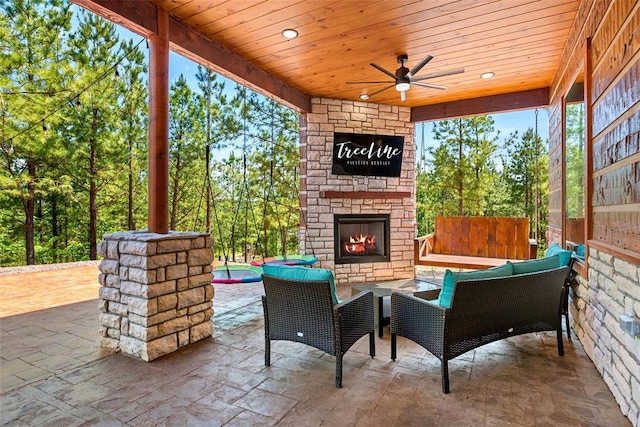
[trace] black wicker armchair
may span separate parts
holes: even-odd
[[[509,337],[540,331],[556,331],[559,356],[564,354],[562,338],[562,319],[564,286],[570,267],[561,267],[555,269],[506,277],[460,281],[456,283],[449,310],[429,300],[437,298],[439,290],[423,292],[416,296],[398,293],[393,293],[391,297],[391,359],[396,360],[396,341],[398,335],[412,340],[441,360],[442,392],[449,393],[448,361],[480,346]]]
[[[287,340],[310,345],[336,357],[336,370],[335,379],[336,387],[342,387],[342,358],[349,348],[364,335],[369,334],[369,348],[371,357],[375,356],[373,297],[371,292],[361,293],[337,305],[333,305],[329,281],[301,281],[284,279],[262,274],[265,294],[262,298],[263,303],[265,327],[265,365],[270,366],[270,340]]]

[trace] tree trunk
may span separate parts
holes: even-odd
[[[210,175],[211,171],[210,160],[211,144],[207,143],[205,155],[206,161],[205,192],[206,190],[206,220],[205,218],[206,232],[211,234],[211,202],[212,196],[211,192]],[[209,135],[210,131],[207,131],[207,139],[209,142]],[[209,123],[206,124],[209,126]]]
[[[57,250],[58,244],[59,228],[57,222],[57,198],[55,194],[51,194],[51,230],[53,238],[52,253],[52,259],[53,263],[58,263],[58,256]]]
[[[463,143],[462,124],[460,120],[458,120],[458,127],[459,131],[458,140],[458,158],[457,183],[458,205],[458,215],[462,217],[464,213],[463,206],[463,178],[464,180],[463,171]]]
[[[176,229],[178,201],[179,187],[179,176],[181,165],[181,160],[179,152],[177,150],[173,184],[172,198],[171,205],[172,207],[171,212],[170,225],[169,229],[174,230]]]
[[[128,230],[135,230],[135,226],[133,214],[133,178],[134,174],[133,169],[133,142],[130,140],[128,143],[128,207],[127,224]]]
[[[96,177],[97,173],[97,167],[96,165],[97,159],[95,133],[97,126],[97,118],[98,110],[93,108],[92,135],[90,140],[89,177],[89,211],[90,215],[89,222],[89,256],[90,260],[97,260],[97,205],[96,201],[97,195]]]
[[[36,177],[36,167],[33,159],[29,157],[28,164],[29,182],[27,186],[27,193],[26,200],[23,200],[23,204],[25,215],[25,235],[26,257],[26,265],[35,265],[34,229],[35,196],[35,191],[34,184]]]
[[[91,171],[89,197],[89,210],[90,214],[89,223],[89,254],[90,260],[97,260],[97,207],[96,198],[97,194],[95,174],[95,169],[96,155],[94,143],[92,142],[91,148],[90,165]]]

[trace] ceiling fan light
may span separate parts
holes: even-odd
[[[411,85],[407,82],[400,82],[395,85],[395,89],[400,92],[403,92],[409,90],[410,86]]]
[[[479,76],[483,79],[487,79],[491,78],[496,74],[492,72],[486,72],[482,74]]]
[[[296,30],[292,29],[286,29],[281,32],[282,36],[288,39],[293,39],[297,37],[298,36],[298,32]]]
[[[370,96],[367,94],[362,94],[358,97],[360,97],[360,99],[365,100],[369,99]]]

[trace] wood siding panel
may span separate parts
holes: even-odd
[[[636,106],[636,111],[630,115],[609,132],[596,139],[593,146],[593,170],[597,171],[614,164],[635,154],[640,152],[640,106]]]
[[[592,41],[592,58],[594,67],[592,100],[596,101],[615,79],[619,71],[627,65],[640,44],[640,9],[637,2],[629,1],[617,1],[612,6],[607,18],[608,22],[623,23],[635,5],[636,8],[631,18],[622,29],[615,25],[603,25],[601,29],[594,37]]]
[[[594,177],[594,184],[593,205],[598,206],[619,205],[640,203],[640,159],[639,161],[629,164],[602,175]]]
[[[626,73],[596,102],[593,108],[593,135],[597,137],[606,128],[622,115],[637,102],[640,100],[640,86],[637,81],[640,81],[640,61],[637,57],[634,63]]]
[[[640,254],[640,212],[594,212],[594,218],[593,239],[597,241]]]

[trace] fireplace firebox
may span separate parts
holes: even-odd
[[[334,230],[335,264],[382,262],[390,262],[390,230],[388,214],[334,214]]]

